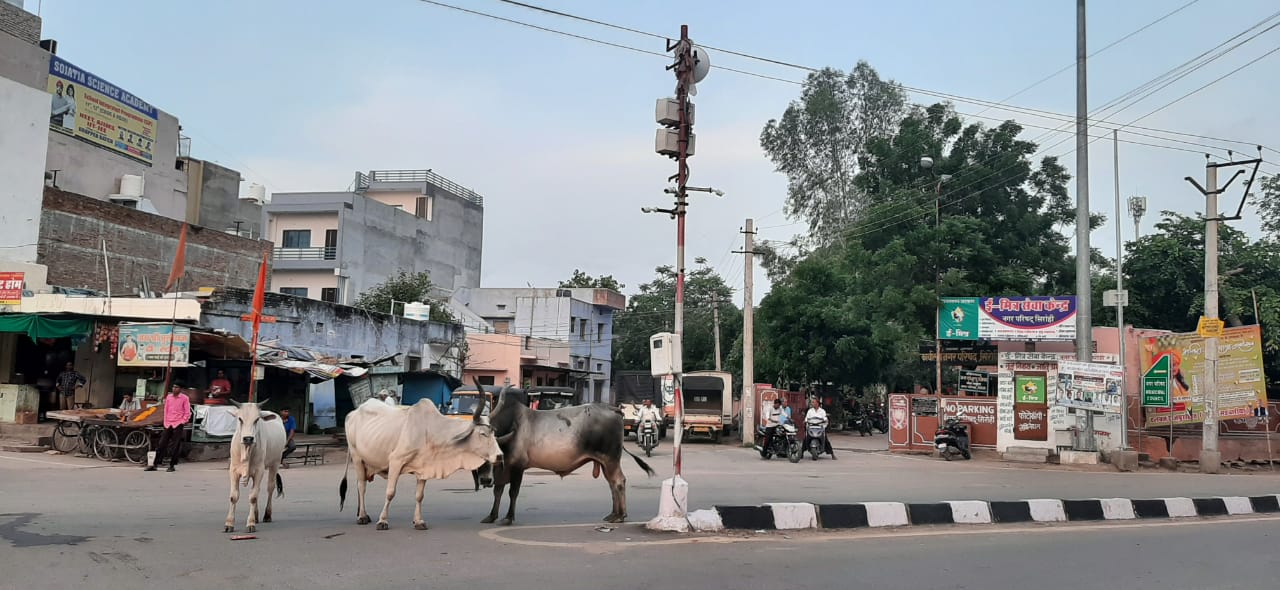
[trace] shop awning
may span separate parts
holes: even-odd
[[[46,339],[79,336],[86,336],[94,329],[94,321],[90,319],[74,318],[62,318],[31,314],[0,314],[0,332],[11,333],[24,333],[33,339]]]

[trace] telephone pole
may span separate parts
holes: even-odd
[[[1080,362],[1092,362],[1091,268],[1089,185],[1087,73],[1086,25],[1086,0],[1077,0],[1077,55],[1076,72],[1077,76],[1076,157],[1077,204],[1076,209],[1076,282],[1077,286],[1076,349],[1076,360]],[[1094,416],[1092,411],[1086,411],[1085,441],[1090,451],[1095,450],[1094,437]]]
[[[755,233],[753,219],[747,218],[743,229],[744,239],[744,250],[738,253],[744,254],[743,354],[742,399],[740,427],[744,446],[754,446],[755,425],[754,374],[754,318],[753,295],[754,263],[754,237]]]
[[[722,371],[721,354],[720,329],[719,299],[713,301],[714,342],[715,362],[715,371]]]

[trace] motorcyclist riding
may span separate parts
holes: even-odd
[[[820,404],[818,398],[813,398],[810,403],[810,407],[805,416],[805,423],[811,425],[821,425],[825,428],[830,423],[827,414]],[[828,436],[823,436],[824,451],[831,456],[832,460],[836,459]],[[812,438],[806,433],[802,448],[808,448]]]
[[[636,432],[640,432],[647,422],[652,422],[655,431],[659,428],[662,418],[661,412],[657,408],[653,406],[651,399],[644,399],[642,405],[637,411],[636,420],[637,428]]]
[[[770,449],[770,446],[779,425],[785,423],[786,416],[783,412],[781,399],[775,399],[771,407],[765,409],[766,424],[765,433],[765,438],[762,445],[762,449]]]

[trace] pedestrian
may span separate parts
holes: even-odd
[[[87,382],[86,378],[74,370],[74,364],[71,362],[66,362],[64,371],[60,373],[56,381],[56,388],[59,395],[60,405],[60,409],[65,410],[70,410],[74,408],[74,400],[76,391],[84,386]]]
[[[289,408],[282,408],[280,413],[287,436],[286,444],[286,448],[282,454],[281,461],[281,467],[287,469],[288,465],[283,461],[297,448],[294,439],[296,428],[296,421],[290,414]]]
[[[167,453],[171,461],[167,471],[171,472],[175,471],[182,442],[184,426],[191,418],[191,409],[190,400],[182,391],[184,385],[180,382],[175,382],[163,401],[163,423],[164,429],[160,439],[154,463],[146,467],[144,471],[155,471],[157,466],[162,463]]]

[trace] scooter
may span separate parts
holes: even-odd
[[[639,446],[645,450],[646,457],[651,457],[651,452],[658,444],[658,435],[657,428],[652,421],[646,420],[640,427],[637,437]]]
[[[809,441],[808,451],[811,455],[812,460],[816,461],[825,450],[824,445],[826,435],[827,425],[825,422],[806,422]]]
[[[966,460],[971,459],[969,447],[970,440],[966,425],[960,422],[958,416],[946,419],[943,427],[936,430],[934,443],[940,455],[947,461],[951,461],[954,455],[961,455]]]
[[[754,446],[764,460],[770,460],[774,455],[785,456],[793,463],[798,463],[803,453],[800,442],[797,438],[797,430],[793,424],[785,424],[777,427],[773,438],[768,448],[762,446],[764,440],[767,435],[765,426],[758,426],[756,433],[756,439],[762,442]]]

